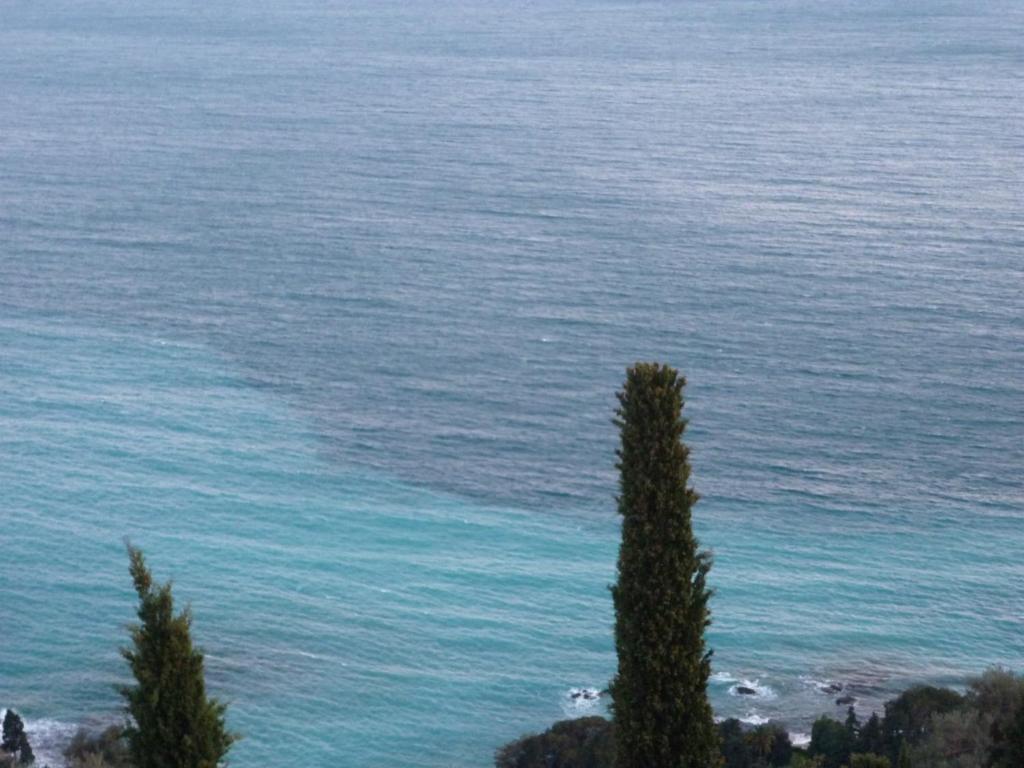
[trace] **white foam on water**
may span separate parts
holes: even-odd
[[[809,734],[797,732],[790,732],[790,740],[793,745],[799,747],[806,747],[810,744],[811,738]]]
[[[818,692],[828,695],[838,694],[845,689],[845,685],[837,680],[825,679],[820,679],[804,675],[798,679],[806,686],[812,688]]]
[[[773,700],[777,698],[776,692],[768,685],[761,684],[759,680],[741,679],[729,688],[729,693],[734,696],[762,700]],[[753,690],[753,694],[742,693],[738,692],[740,688],[747,688]]]
[[[744,717],[738,718],[740,722],[749,725],[757,726],[766,724],[770,722],[770,718],[760,715],[755,712],[750,712]]]
[[[32,720],[23,718],[26,735],[35,756],[34,767],[39,768],[63,768],[66,764],[63,755],[63,751],[77,730],[77,725],[60,721],[45,718]],[[0,710],[0,722],[6,714],[7,709]]]
[[[563,709],[567,714],[577,716],[581,713],[596,712],[603,707],[602,693],[599,689],[591,687],[575,687],[568,690],[563,698]]]

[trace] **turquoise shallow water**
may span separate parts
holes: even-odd
[[[261,765],[288,737],[288,765],[481,766],[502,741],[587,709],[569,696],[576,687],[602,688],[614,670],[609,593],[616,552],[613,396],[630,361],[666,359],[687,372],[700,537],[715,551],[712,697],[720,715],[784,718],[797,733],[834,704],[822,685],[842,681],[866,711],[912,680],[955,684],[991,662],[1024,668],[1024,499],[1020,471],[1024,457],[1024,110],[1020,4],[771,2],[468,3],[223,4],[5,3],[0,16],[0,563],[0,705],[21,708],[46,755],[80,721],[99,725],[117,717],[118,648],[133,610],[121,538],[131,536],[194,609],[213,689],[231,701],[231,724],[246,734],[234,753],[237,766]],[[739,680],[760,691],[753,699],[732,695]]]

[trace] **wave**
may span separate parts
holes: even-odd
[[[64,750],[78,729],[79,725],[46,718],[38,719],[28,719],[23,717],[25,731],[35,756],[35,765],[51,768],[63,768],[66,764],[63,754]],[[0,708],[0,721],[2,721],[8,710]]]
[[[777,694],[770,686],[763,684],[758,680],[744,679],[740,679],[729,687],[729,694],[734,696],[762,700],[773,700],[777,698]]]
[[[603,706],[603,698],[606,692],[592,687],[575,687],[569,689],[563,697],[563,708],[567,713],[578,715],[579,713],[597,711]]]
[[[844,684],[835,680],[829,679],[820,679],[807,676],[800,676],[800,681],[805,685],[821,693],[828,695],[840,694],[844,689]]]
[[[771,718],[763,716],[754,712],[750,712],[746,716],[737,718],[740,722],[748,725],[757,726],[764,725],[771,722]]]

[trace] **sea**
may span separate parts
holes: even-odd
[[[611,597],[618,546],[615,396],[632,362],[662,360],[685,373],[698,537],[714,555],[711,697],[717,716],[783,723],[800,741],[818,714],[846,715],[836,700],[851,695],[862,718],[913,682],[959,686],[992,664],[1024,671],[1024,9],[1020,0],[414,0],[0,0],[0,704],[24,715],[41,764],[59,768],[61,746],[75,730],[124,721],[117,687],[130,681],[121,652],[135,615],[124,540],[142,547],[155,574],[192,613],[211,692],[229,704],[233,766],[472,768],[490,765],[497,746],[563,718],[608,712],[605,689],[616,668]]]

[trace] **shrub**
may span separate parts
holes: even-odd
[[[742,723],[738,719],[730,718],[719,723],[718,728],[721,749],[726,768],[751,768],[752,763]]]
[[[911,747],[921,742],[929,730],[929,725],[933,715],[947,713],[960,708],[964,703],[964,697],[949,689],[930,686],[915,686],[885,704],[885,716],[882,723],[886,748],[890,760],[896,759],[905,740]]]
[[[874,712],[861,728],[856,743],[856,752],[864,754],[875,754],[882,755],[886,754],[884,734],[881,720]]]
[[[731,718],[721,722],[718,726],[718,731],[725,768],[783,768],[790,765],[793,754],[793,748],[787,731],[779,725],[770,723],[746,730],[738,719]]]
[[[910,751],[913,765],[931,768],[983,768],[990,745],[990,737],[983,719],[977,710],[965,708],[932,716],[927,733]]]
[[[1024,765],[1024,702],[1018,708],[1016,716],[1001,740],[995,742],[989,757],[992,768],[1018,768]]]
[[[821,756],[823,768],[840,768],[847,763],[852,749],[852,742],[850,732],[846,725],[826,716],[822,716],[813,724],[809,752],[811,756]]]
[[[132,768],[127,744],[124,739],[123,728],[116,726],[111,726],[99,734],[91,734],[83,729],[79,729],[64,752],[69,768]]]
[[[967,698],[968,704],[977,710],[983,725],[988,730],[988,764],[994,768],[1018,768],[1024,764],[1024,753],[1015,758],[1013,744],[1015,730],[1020,729],[1024,723],[1019,722],[1024,712],[1024,679],[1002,668],[994,668],[988,670],[979,677],[970,681]],[[1023,738],[1018,732],[1017,739]]]
[[[573,720],[557,722],[547,731],[538,735],[526,736],[499,749],[495,756],[495,768],[614,768],[614,725],[604,717],[594,716]]]

